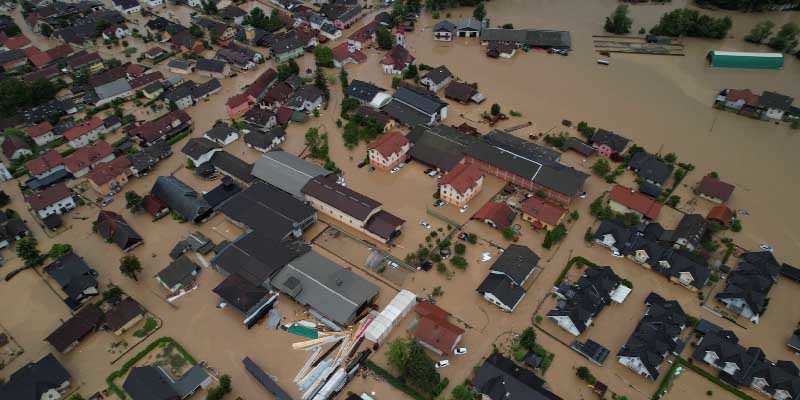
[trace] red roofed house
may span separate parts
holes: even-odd
[[[64,159],[64,163],[68,172],[72,173],[76,179],[85,175],[98,164],[102,162],[111,162],[115,157],[112,146],[101,140],[90,145],[79,149]]]
[[[27,196],[25,200],[36,213],[39,217],[43,219],[53,214],[62,214],[76,207],[76,204],[70,191],[64,183],[59,183],[44,190]]]
[[[359,64],[366,61],[367,57],[364,53],[347,43],[342,43],[332,50],[335,67],[340,68],[349,63]]]
[[[193,122],[189,114],[182,110],[176,110],[155,120],[147,122],[128,131],[128,135],[132,137],[137,137],[141,146],[147,147],[159,141],[168,139],[179,134],[183,131],[190,128]]]
[[[1,147],[4,155],[6,156],[8,160],[15,160],[24,156],[29,156],[33,155],[30,145],[24,140],[20,138],[13,136],[7,136],[2,142]]]
[[[52,60],[51,56],[46,52],[41,51],[37,48],[33,47],[29,47],[31,48],[25,49],[26,54],[31,64],[37,68],[40,68],[45,65],[51,62]],[[30,50],[28,49],[36,49],[36,51]]]
[[[245,93],[241,93],[233,96],[228,99],[226,103],[226,109],[228,114],[230,118],[235,118],[249,111],[252,106],[256,103],[256,99],[254,97],[250,96]]]
[[[553,229],[559,224],[566,213],[566,210],[554,204],[548,202],[534,195],[522,203],[522,219],[531,223],[535,229]]]
[[[404,70],[414,63],[415,59],[406,48],[398,45],[395,45],[384,57],[381,62],[384,73],[396,75],[402,74]]]
[[[465,205],[481,190],[484,178],[484,174],[476,164],[458,164],[443,177],[440,180],[439,192],[441,200],[460,207]]]
[[[156,219],[160,218],[169,213],[169,209],[162,201],[152,194],[148,194],[143,198],[142,207],[145,211]]]
[[[724,91],[725,95],[720,95],[717,99],[717,104],[742,114],[752,115],[757,114],[760,100],[760,96],[747,89],[737,90],[739,89],[728,89]]]
[[[278,72],[271,68],[268,68],[244,91],[244,94],[253,99],[254,103],[260,102],[264,97],[269,89],[278,78]]]
[[[410,143],[402,133],[394,131],[383,135],[368,145],[368,155],[370,164],[376,168],[384,171],[388,171],[392,169],[402,162],[406,161],[408,152],[410,149]]]
[[[449,315],[446,311],[431,303],[420,303],[416,305],[415,310],[420,317],[415,329],[414,334],[415,339],[422,345],[438,355],[450,354],[456,347],[462,338],[464,330],[449,322],[448,319]]]
[[[644,194],[620,185],[615,185],[609,196],[609,207],[615,212],[624,214],[627,213],[634,213],[641,217],[651,220],[655,220],[659,214],[662,205],[654,199]]]
[[[53,131],[53,127],[50,122],[46,121],[39,124],[28,127],[24,129],[27,135],[39,146],[43,146],[52,141],[56,139],[56,137]]]
[[[349,37],[346,43],[356,50],[362,50],[367,47],[375,41],[377,32],[379,25],[377,21],[372,21],[354,32]]]
[[[93,117],[76,125],[64,132],[63,136],[68,141],[71,148],[76,149],[86,146],[100,137],[98,136],[106,130],[102,120],[97,117]]]
[[[722,205],[717,205],[710,210],[706,217],[706,220],[719,223],[722,227],[728,227],[732,222],[734,218],[734,214],[732,210],[726,206]]]
[[[735,186],[722,181],[707,174],[698,185],[696,192],[699,196],[715,203],[721,204],[728,201],[735,188]]]
[[[25,166],[32,178],[42,179],[65,168],[64,159],[57,150],[51,150],[34,159],[27,162]]]
[[[291,119],[294,110],[286,107],[278,107],[276,111],[275,110],[277,123],[280,125],[286,125]]]
[[[488,202],[477,211],[472,217],[472,219],[482,221],[493,228],[502,230],[511,226],[516,216],[516,212],[506,204],[501,202]]]
[[[18,36],[9,37],[2,45],[6,50],[23,49],[31,45],[31,41],[27,37],[23,35],[16,35]]]
[[[90,172],[87,175],[90,185],[93,189],[101,195],[112,195],[120,191],[123,186],[127,184],[130,173],[130,169],[131,163],[127,157],[120,157],[108,162],[100,163]]]

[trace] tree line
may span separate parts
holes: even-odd
[[[0,115],[5,116],[10,116],[28,108],[41,104],[54,98],[60,87],[46,79],[42,78],[36,79],[28,83],[16,78],[8,78],[0,81]]]

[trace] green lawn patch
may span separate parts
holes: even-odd
[[[689,363],[687,360],[677,357],[674,361],[671,367],[664,376],[657,389],[651,398],[653,400],[660,400],[660,394],[665,391],[674,378],[675,369],[679,366],[689,369],[705,378],[721,388],[729,392],[735,396],[743,400],[755,400],[755,399],[743,392],[721,380],[717,377],[699,367]]]
[[[145,321],[144,326],[133,333],[133,336],[140,338],[146,337],[148,335],[154,330],[158,327],[158,323],[153,317],[148,317]]]
[[[429,397],[424,396],[405,384],[401,379],[393,375],[381,367],[369,360],[365,360],[363,365],[385,379],[391,385],[415,400],[429,400]]]
[[[171,344],[184,358],[187,361],[193,365],[197,364],[196,359],[192,356],[176,341],[170,337],[161,337],[151,343],[129,360],[118,370],[111,373],[106,379],[106,383],[108,384],[110,391],[114,393],[120,400],[126,400],[127,398],[125,392],[113,381],[125,375],[128,371],[133,366],[150,352],[159,347],[162,347]]]

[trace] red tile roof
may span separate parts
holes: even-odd
[[[439,180],[442,185],[451,185],[458,193],[463,194],[468,190],[476,186],[479,179],[484,176],[484,175],[476,165],[472,164],[458,164]]]
[[[45,172],[57,166],[64,164],[64,159],[57,150],[50,150],[42,155],[27,162],[25,166],[31,175],[37,175]]]
[[[516,214],[514,210],[504,203],[496,202],[489,202],[479,209],[471,218],[474,219],[483,221],[488,220],[492,221],[498,229],[503,229],[508,227],[512,224]]]
[[[135,89],[143,87],[160,80],[164,77],[162,72],[157,71],[142,75],[135,78],[130,81],[130,86]]]
[[[344,62],[348,58],[350,58],[357,63],[364,62],[368,57],[362,52],[358,50],[350,52],[348,43],[345,42],[332,49],[333,56],[335,60],[339,62]]]
[[[46,53],[53,59],[57,59],[66,57],[72,54],[76,50],[68,44],[63,44],[47,50]]]
[[[114,153],[111,145],[104,141],[98,140],[91,145],[77,149],[74,153],[64,159],[64,162],[67,170],[73,173],[82,169],[89,167],[100,160]]]
[[[67,64],[70,68],[74,69],[78,69],[87,66],[96,64],[102,62],[102,59],[97,52],[91,53],[79,53],[72,56],[67,60]]]
[[[522,211],[526,214],[536,219],[544,222],[552,226],[557,225],[562,217],[566,212],[566,210],[556,205],[547,202],[540,198],[533,196],[525,201],[522,205]]]
[[[409,142],[403,134],[397,131],[392,131],[381,136],[368,145],[368,149],[375,149],[385,158],[389,158],[393,154],[400,154],[403,147],[409,144]]]
[[[724,226],[728,226],[731,222],[734,216],[734,214],[732,210],[726,206],[722,205],[718,205],[711,209],[706,217],[707,220],[712,220],[716,221],[720,223]]]
[[[278,124],[283,125],[287,124],[290,120],[293,113],[293,110],[289,108],[285,107],[279,107],[276,111],[276,116]]]
[[[250,103],[252,98],[245,93],[241,93],[230,97],[226,102],[226,106],[230,109],[236,108],[246,103]]]
[[[143,209],[151,215],[155,217],[161,211],[168,208],[162,201],[152,194],[149,194],[144,197],[142,205]]]
[[[697,191],[702,194],[719,199],[725,202],[729,199],[735,188],[736,187],[732,185],[707,175],[701,181],[698,186]]]
[[[357,30],[350,35],[348,39],[359,42],[364,42],[372,39],[376,33],[378,29],[378,21],[372,21]]]
[[[655,200],[646,195],[632,189],[630,189],[620,185],[615,185],[609,196],[609,200],[613,201],[641,214],[649,219],[654,220],[660,212],[662,205]]]
[[[31,52],[28,56],[29,61],[36,67],[39,68],[51,62],[52,60],[51,56],[48,53],[39,51],[40,52]],[[27,50],[29,49],[24,49]]]
[[[126,68],[126,73],[134,77],[138,77],[142,75],[143,73],[147,71],[147,67],[144,66],[139,64],[129,64]],[[159,78],[160,80],[163,76],[163,73]]]
[[[104,162],[97,165],[91,172],[87,174],[87,178],[94,182],[98,186],[102,185],[123,174],[128,175],[128,169],[131,165],[131,163],[127,157],[119,157],[110,162]]]
[[[180,125],[191,121],[191,117],[184,110],[177,110],[165,115],[158,119],[147,122],[139,126],[133,128],[128,131],[128,136],[137,136],[147,142],[153,142],[170,133],[173,129],[173,122],[180,121]]]
[[[34,138],[41,136],[51,131],[52,131],[53,127],[49,121],[45,121],[45,122],[25,128],[25,132],[29,137]]]
[[[256,99],[261,98],[269,87],[278,77],[277,72],[271,68],[267,68],[243,93]]]
[[[9,49],[16,49],[21,48],[30,44],[31,42],[26,36],[22,35],[12,37],[8,38],[3,45],[5,47]]]
[[[53,204],[70,196],[71,194],[65,183],[62,182],[37,193],[32,194],[26,197],[26,202],[36,211],[44,209]]]
[[[464,330],[447,321],[448,313],[440,308],[430,303],[421,303],[416,306],[417,313],[420,313],[421,317],[415,329],[414,334],[416,339],[429,345],[439,350],[443,353],[449,353],[457,344],[464,332]]]
[[[396,69],[404,68],[405,64],[413,62],[415,59],[404,47],[396,45],[385,55],[382,61],[382,64],[387,65],[394,65]]]
[[[68,130],[64,132],[63,136],[69,141],[71,141],[84,135],[95,129],[100,128],[103,124],[101,119],[97,117],[92,117],[92,118],[74,126]]]
[[[30,59],[30,57],[35,55],[42,54],[44,53],[36,47],[34,46],[29,46],[29,47],[22,49],[23,53]]]
[[[729,89],[725,99],[728,101],[735,102],[739,100],[744,100],[746,105],[756,106],[759,104],[760,96],[752,92],[748,89],[744,89],[740,90],[736,89]]]

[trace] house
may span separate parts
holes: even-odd
[[[71,375],[64,367],[52,354],[48,354],[38,361],[29,363],[21,367],[7,378],[5,382],[0,385],[0,397],[8,399],[33,400],[52,399],[59,399],[66,395],[70,386]]]
[[[767,119],[777,121],[781,121],[783,118],[786,112],[792,105],[794,98],[774,92],[764,91],[759,100],[759,107],[763,110],[762,119]]]
[[[291,59],[303,56],[305,52],[305,44],[294,36],[292,36],[279,40],[274,43],[271,48],[270,55],[277,63],[285,62]]]
[[[195,73],[201,75],[219,79],[227,77],[231,74],[230,68],[230,64],[223,61],[200,58],[195,65]]]
[[[128,158],[131,164],[130,169],[131,173],[135,176],[146,176],[149,171],[160,161],[168,157],[172,154],[172,151],[169,144],[165,142],[158,142],[135,153],[124,156]]]
[[[143,243],[142,237],[126,222],[122,216],[114,212],[104,210],[99,212],[98,216],[94,224],[95,232],[104,239],[117,245],[123,252],[127,252]]]
[[[112,0],[113,8],[118,11],[125,15],[129,15],[141,12],[141,6],[137,0]]]
[[[319,12],[335,24],[338,29],[348,29],[352,24],[363,16],[363,7],[358,4],[353,5],[351,4],[323,4]]]
[[[92,189],[102,195],[112,195],[119,192],[128,182],[128,177],[132,174],[130,169],[131,163],[129,159],[125,157],[119,157],[110,162],[104,162],[100,163],[90,172],[86,176]]]
[[[453,352],[459,343],[465,331],[449,321],[449,313],[432,303],[428,302],[418,303],[415,307],[415,312],[420,316],[414,329],[414,338],[424,347],[430,350],[440,356],[450,354]]]
[[[195,85],[192,89],[192,96],[195,102],[206,99],[210,96],[222,90],[222,86],[220,82],[215,77],[205,82]]]
[[[122,386],[126,393],[134,400],[174,400],[187,399],[198,390],[208,388],[214,381],[201,365],[197,364],[193,366],[178,379],[173,378],[170,374],[159,366],[151,365],[132,367]]]
[[[234,308],[245,316],[244,322],[245,326],[249,329],[269,312],[277,298],[278,294],[271,294],[268,289],[254,285],[239,275],[235,274],[231,274],[216,287],[212,291],[220,297],[221,302]]]
[[[482,187],[484,178],[484,174],[478,167],[473,164],[458,164],[444,175],[440,180],[439,193],[441,200],[459,207],[467,205],[469,201],[479,193]]]
[[[483,28],[483,24],[481,21],[471,17],[469,17],[459,22],[456,26],[456,35],[459,37],[473,37],[471,38],[479,37]]]
[[[103,30],[102,35],[103,39],[111,40],[112,38],[121,39],[125,37],[130,35],[130,31],[126,24],[116,24],[110,26]],[[157,58],[154,56],[150,56],[154,53],[151,51],[155,49],[151,49],[144,53],[147,58],[152,59]]]
[[[667,300],[655,293],[650,293],[645,300],[646,309],[645,313],[632,334],[617,354],[618,361],[638,374],[652,380],[657,380],[660,374],[659,368],[665,357],[670,353],[676,353],[680,342],[679,337],[686,324],[687,318],[679,303],[674,300]]]
[[[672,174],[673,169],[673,165],[666,162],[651,154],[642,151],[636,153],[632,156],[628,166],[632,171],[635,171],[639,178],[651,184],[661,187]]]
[[[77,149],[86,146],[99,139],[100,134],[105,132],[105,127],[101,118],[96,117],[92,117],[74,126],[65,132],[64,131],[63,137],[68,141],[70,148]]]
[[[253,98],[244,93],[240,93],[230,97],[225,103],[228,116],[232,118],[235,118],[245,113],[250,110],[255,103]]]
[[[250,173],[252,170],[252,164],[246,162],[228,152],[223,150],[221,151],[214,152],[212,156],[208,162],[208,166],[212,167],[214,171],[220,172],[222,174],[235,180],[239,183],[246,186],[250,184],[254,179]]]
[[[0,52],[0,67],[2,67],[4,71],[12,71],[17,68],[24,66],[28,63],[28,58],[24,51],[20,49],[16,49]]]
[[[402,133],[395,131],[386,133],[381,136],[368,145],[367,149],[369,161],[372,166],[383,171],[389,171],[407,159],[407,154],[410,149],[410,143]]]
[[[289,194],[302,201],[305,201],[305,196],[302,190],[305,185],[311,180],[317,177],[325,177],[332,173],[318,165],[302,159],[290,153],[280,150],[274,150],[266,153],[254,163],[253,169],[251,173],[254,177],[268,184],[273,187]]]
[[[548,400],[560,398],[545,387],[545,381],[529,370],[521,367],[512,360],[505,357],[499,352],[494,352],[484,361],[476,371],[472,383],[476,391],[481,394],[483,399],[528,400]]]
[[[333,175],[325,177],[314,177],[303,186],[302,191],[308,204],[320,212],[382,243],[388,243],[393,239],[401,234],[401,228],[405,221],[394,215],[382,209],[382,204],[366,196],[346,187],[337,184],[337,177]]]
[[[741,114],[755,116],[760,113],[760,96],[747,89],[740,90],[736,89],[724,89],[717,98],[716,103],[726,109],[735,111]]]
[[[357,115],[362,118],[366,121],[372,120],[377,126],[382,127],[383,132],[388,132],[393,130],[397,127],[397,123],[385,113],[376,110],[370,107],[361,105],[357,108],[353,115]]]
[[[219,49],[216,54],[216,58],[221,61],[228,63],[240,70],[245,71],[253,69],[257,66],[253,56],[250,52],[246,51],[247,49],[232,46],[227,48],[224,47]]]
[[[353,323],[363,310],[369,307],[378,294],[378,288],[369,281],[313,251],[311,251],[291,261],[275,275],[271,282],[274,288],[292,298],[301,305],[308,306],[316,310],[324,316],[337,324],[346,325]]]
[[[221,146],[225,146],[232,143],[238,139],[239,135],[237,130],[223,123],[224,124],[219,124],[204,133],[203,137],[216,143]]]
[[[99,327],[103,317],[103,313],[96,304],[89,304],[84,307],[75,314],[49,335],[45,340],[58,351],[64,355],[73,349],[85,338]]]
[[[506,312],[512,312],[519,305],[526,293],[524,285],[537,268],[539,256],[527,247],[512,244],[500,255],[490,269],[489,274],[478,287],[476,291],[482,295],[486,301],[494,304]]]
[[[456,81],[452,81],[447,86],[445,90],[445,98],[456,101],[462,104],[467,104],[475,99],[478,94],[477,90],[472,86],[468,84],[461,82]]]
[[[109,162],[115,159],[114,150],[106,141],[98,140],[90,145],[80,148],[64,159],[65,170],[70,173],[76,178],[83,177],[93,169],[101,162]]]
[[[220,9],[219,16],[226,20],[231,21],[236,25],[242,25],[244,20],[248,13],[242,9],[234,5],[230,5]]]
[[[295,90],[285,105],[286,107],[296,111],[309,112],[320,108],[323,102],[323,93],[316,85],[305,85]]]
[[[778,262],[769,251],[743,253],[740,257],[737,266],[728,276],[724,290],[716,295],[717,300],[724,304],[727,308],[736,314],[748,319],[754,323],[758,323],[760,316],[766,309],[769,291],[777,280],[780,269]]]
[[[420,83],[433,92],[437,92],[448,85],[453,80],[453,75],[446,66],[442,65],[431,70],[421,78]]]
[[[441,41],[452,41],[455,33],[457,29],[457,26],[451,22],[447,20],[437,22],[434,26],[433,29],[434,40]]]
[[[280,82],[269,89],[263,99],[262,104],[269,109],[275,110],[275,108],[283,105],[295,89],[290,84],[285,81],[284,82]]]
[[[624,153],[624,152],[630,143],[630,140],[613,132],[602,129],[598,129],[590,139],[590,142],[600,155],[607,158],[617,157]]]
[[[555,308],[547,313],[546,317],[553,320],[562,328],[574,336],[579,336],[585,331],[604,308],[614,302],[621,303],[629,293],[631,289],[621,285],[622,279],[616,275],[610,267],[595,267],[591,266],[586,268],[581,277],[573,284],[561,283],[556,290],[555,294],[559,300]]]
[[[381,63],[384,73],[394,75],[401,75],[410,65],[414,63],[415,59],[405,47],[396,45],[388,51],[382,60]]]
[[[138,138],[139,144],[143,147],[151,146],[156,143],[173,137],[190,128],[193,122],[189,114],[182,110],[175,110],[155,120],[149,121],[128,130],[128,136]]]
[[[32,139],[36,144],[38,146],[43,146],[52,141],[57,139],[53,131],[53,127],[48,120],[43,122],[26,128],[24,130],[28,137]]]
[[[76,207],[76,203],[70,191],[64,183],[59,183],[39,192],[28,195],[24,198],[34,212],[35,211],[39,218],[43,219],[53,214],[62,214]]]
[[[179,216],[188,221],[197,223],[201,222],[211,215],[212,210],[209,204],[193,189],[173,176],[159,176],[150,192],[154,195]]]
[[[517,48],[514,44],[499,42],[490,42],[487,47],[486,55],[491,58],[500,58],[498,57],[509,59],[513,57],[516,53]]]
[[[171,59],[167,65],[170,72],[177,74],[184,75],[189,74],[194,72],[194,64],[188,61],[175,58],[176,59]]]
[[[96,73],[102,70],[104,67],[103,61],[97,52],[89,53],[85,51],[80,51],[66,58],[66,64],[71,71],[74,72],[87,68],[90,73]]]
[[[32,156],[33,153],[30,147],[25,140],[14,136],[6,136],[1,145],[4,154],[10,162],[11,161],[24,157]]]
[[[202,269],[196,264],[186,255],[182,255],[175,259],[157,274],[155,278],[160,284],[172,294],[174,294],[193,285],[197,275]]]
[[[281,127],[275,127],[265,130],[252,130],[245,134],[244,141],[247,146],[263,153],[266,153],[285,141],[286,133]]]
[[[252,108],[244,114],[243,119],[249,130],[263,132],[277,126],[277,118],[275,113],[265,108],[257,107]]]
[[[530,222],[534,229],[540,229],[551,230],[561,223],[567,210],[557,205],[548,202],[536,196],[532,196],[523,202],[521,206],[522,218],[525,221]]]
[[[352,33],[348,38],[347,43],[352,49],[360,51],[363,50],[373,44],[376,39],[377,31],[379,27],[379,22],[375,21],[372,21]]]
[[[496,229],[502,230],[511,226],[517,214],[516,211],[504,203],[498,202],[488,202],[481,207],[471,218],[472,219],[479,220]]]
[[[204,137],[195,137],[197,138],[192,138],[183,146],[182,151],[192,163],[196,167],[204,164],[209,161],[214,154],[219,151],[223,151],[220,145],[209,139]]]
[[[734,214],[732,210],[726,206],[722,205],[717,205],[712,208],[707,215],[706,220],[712,223],[716,223],[720,226],[726,228],[730,226],[734,218]]]
[[[268,68],[255,79],[246,89],[243,94],[245,94],[252,102],[257,103],[261,102],[267,94],[268,91],[277,80],[278,78],[278,72],[271,68]]]
[[[193,89],[197,86],[195,82],[191,80],[187,80],[180,84],[169,89],[161,95],[161,97],[168,107],[172,107],[181,110],[185,109],[194,105]]]
[[[506,132],[496,130],[478,139],[471,137],[470,143],[464,151],[464,161],[469,164],[477,164],[483,172],[497,177],[512,184],[542,195],[547,199],[558,204],[567,205],[581,193],[587,174],[559,163],[560,153],[549,148],[516,137]]]
[[[118,304],[114,306],[106,312],[103,318],[103,328],[114,333],[114,335],[119,336],[134,326],[143,319],[146,312],[144,308],[135,300],[131,297],[127,297]]]
[[[4,37],[1,44],[0,42],[0,47],[6,50],[23,49],[31,47],[31,41],[23,34],[19,34],[15,36],[9,37],[5,36],[4,31],[3,33]]]
[[[271,289],[271,281],[277,272],[284,268],[286,264],[309,251],[310,247],[299,241],[281,241],[268,237],[271,235],[258,232],[252,232],[241,236],[233,241],[219,252],[211,261],[211,265],[227,276],[235,276],[246,282],[254,288]]]
[[[0,214],[0,249],[8,247],[16,241],[28,236],[30,232],[24,221],[17,217],[10,217],[3,213],[4,214]]]
[[[232,26],[212,19],[200,16],[192,16],[192,22],[197,25],[200,26],[208,32],[211,39],[215,42],[223,42],[232,39],[236,33],[236,29]]]
[[[722,204],[727,202],[735,189],[734,185],[727,183],[716,178],[711,175],[705,175],[695,190],[698,195],[703,198],[718,204]]]
[[[332,49],[334,66],[341,69],[343,66],[351,63],[355,64],[359,64],[367,60],[367,55],[353,47],[348,43],[344,42]]]
[[[152,194],[146,194],[143,199],[142,208],[156,220],[159,219],[169,213],[169,208],[160,200]]]
[[[158,7],[163,6],[164,2],[164,0],[143,0],[145,4],[151,8],[155,8]]]
[[[651,220],[655,220],[659,215],[662,205],[654,199],[648,196],[625,187],[621,185],[615,185],[610,193],[608,197],[608,204],[612,211],[623,214],[629,213],[633,213],[641,218],[645,218]]]
[[[374,101],[378,99],[378,95],[384,93],[383,89],[370,82],[361,81],[356,79],[351,81],[348,85],[346,93],[348,97],[354,98],[359,101],[360,104],[365,105],[369,105],[376,104],[376,105],[376,110],[386,104],[378,104]]]
[[[433,94],[424,93],[419,90],[413,90],[406,87],[402,86],[397,88],[391,100],[383,107],[383,111],[402,124],[412,127],[419,124],[431,125],[439,121],[443,121],[447,118],[448,104]]]
[[[65,302],[72,310],[77,309],[80,305],[99,293],[98,289],[99,285],[96,279],[98,274],[95,270],[89,267],[83,259],[74,253],[71,252],[57,259],[45,267],[43,271],[47,274],[61,287],[62,291],[66,296]]]
[[[630,244],[630,242],[635,233],[633,229],[626,227],[619,222],[612,220],[606,220],[608,221],[603,221],[594,233],[594,242],[611,250],[616,254],[622,255],[623,252],[627,249]]]
[[[708,228],[708,223],[702,215],[698,214],[685,214],[672,234],[672,241],[676,248],[684,248],[690,251],[694,251],[701,243]]]

